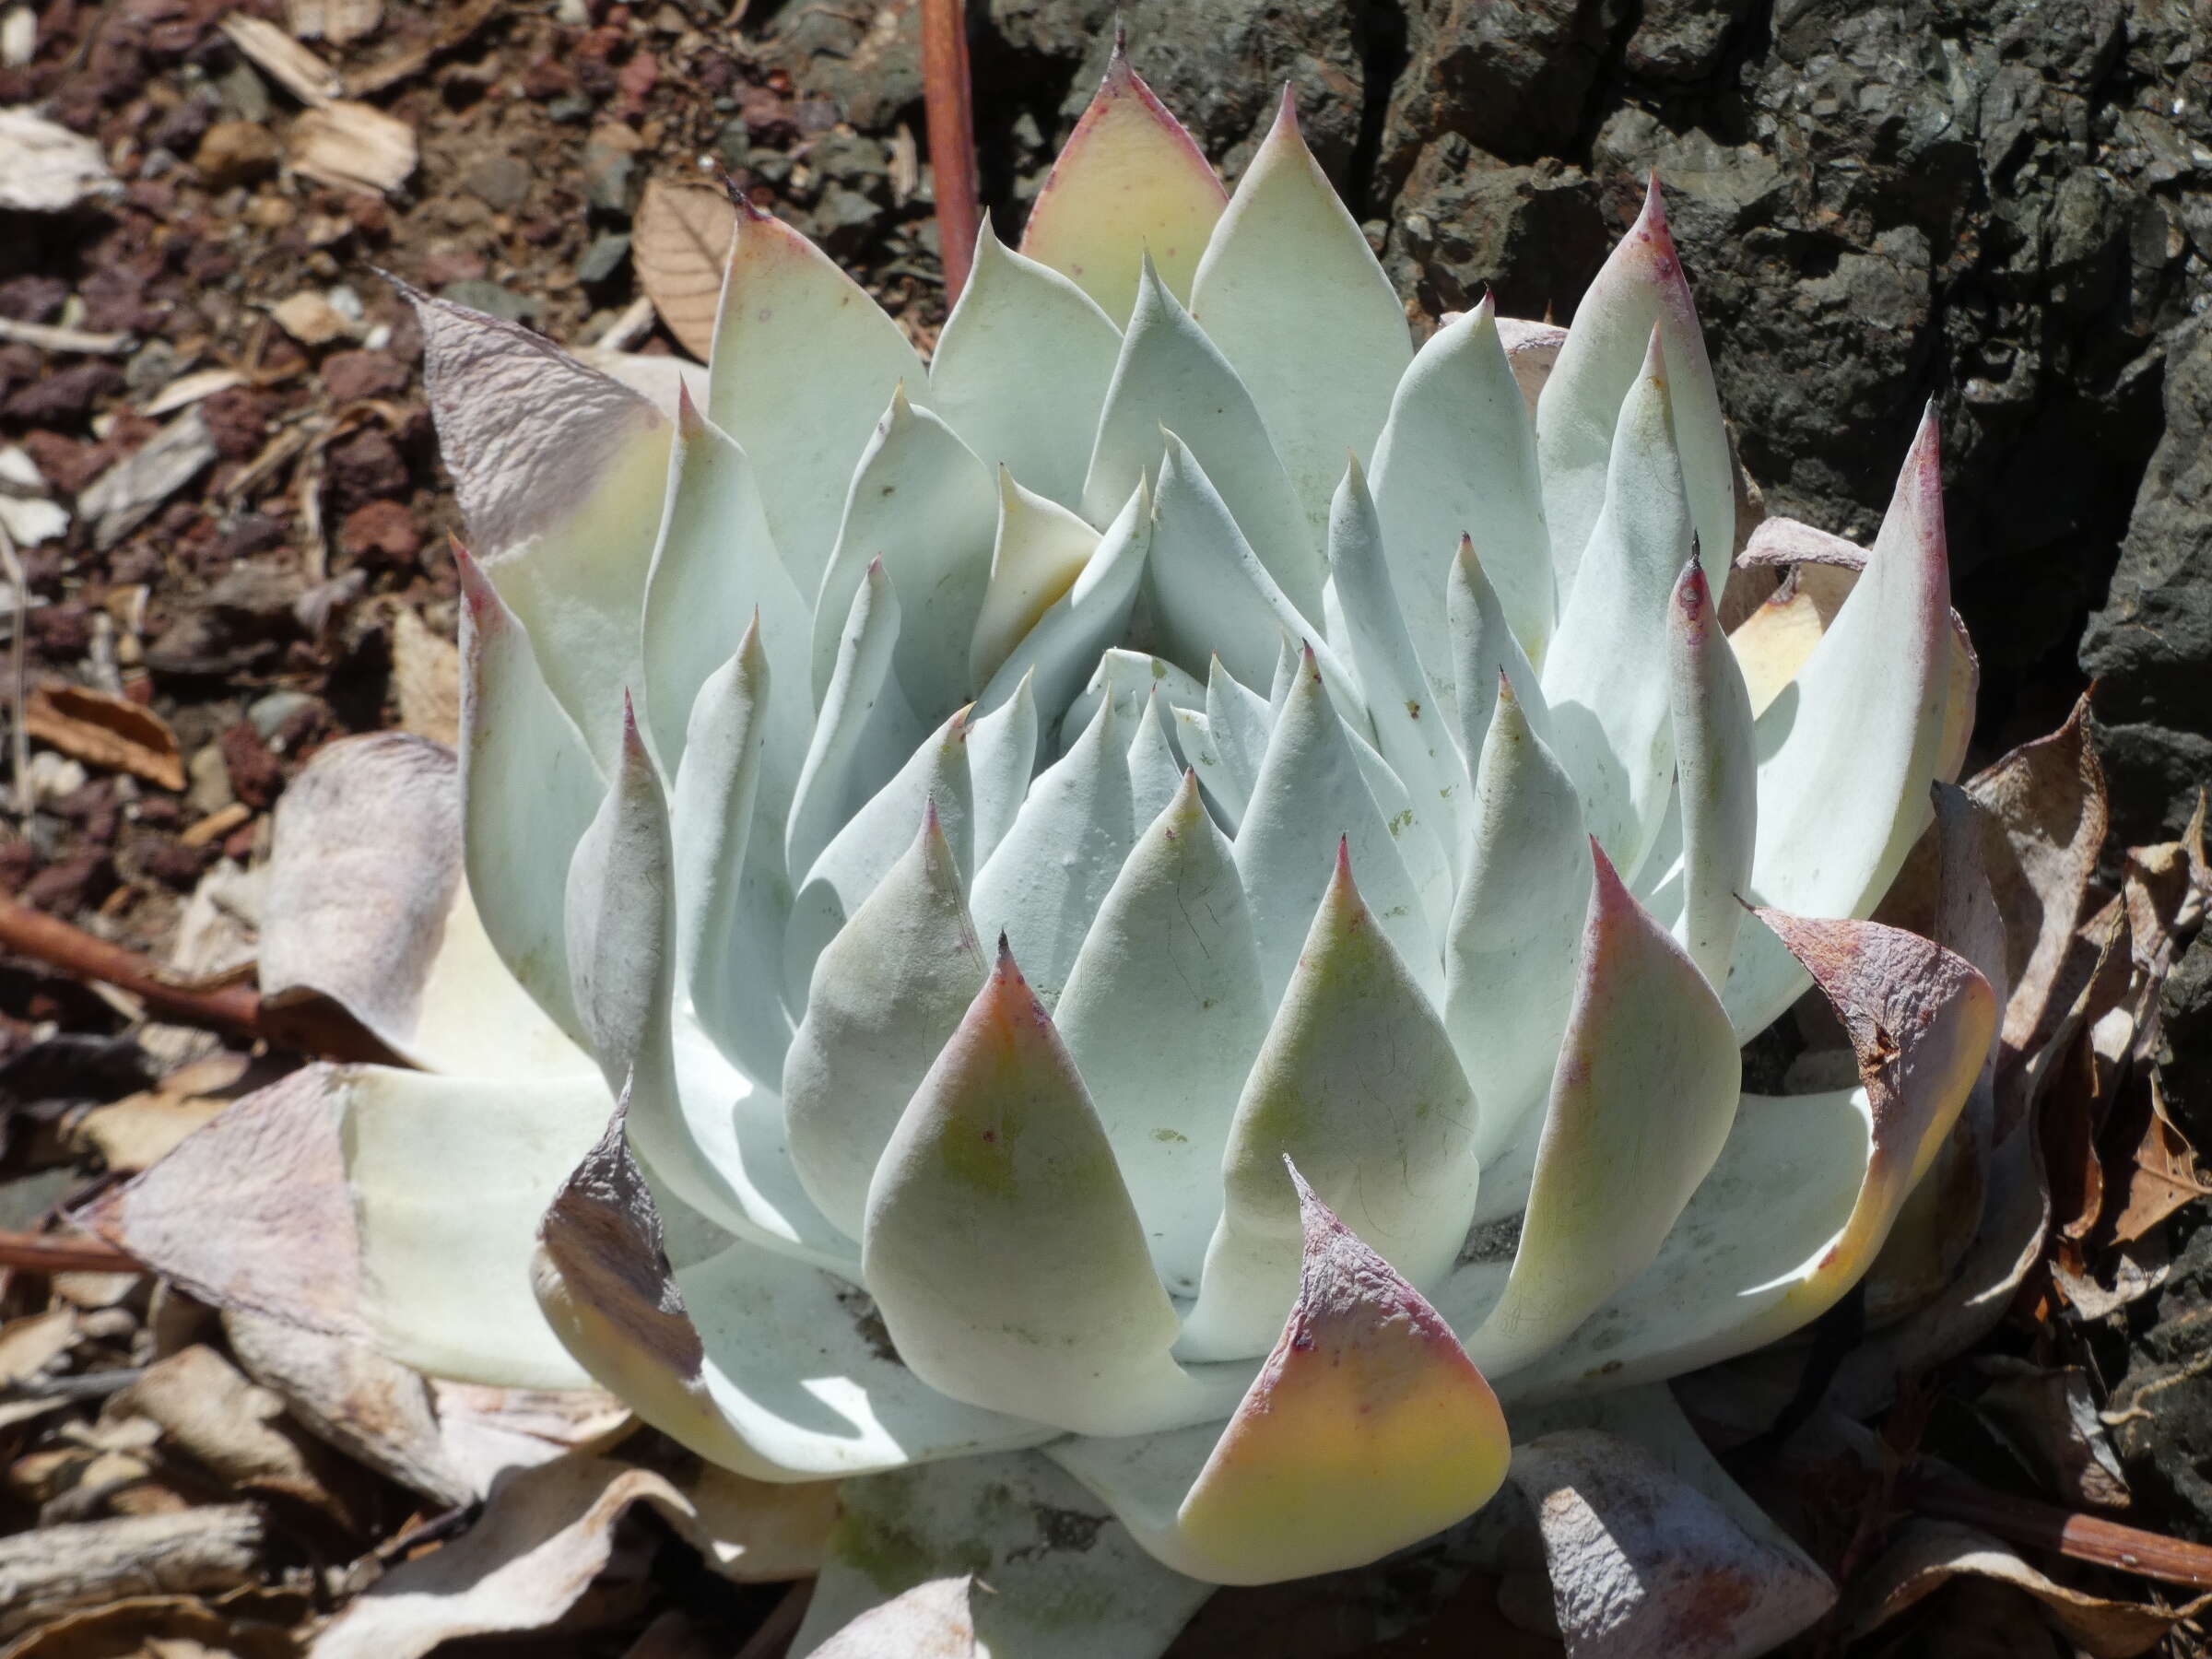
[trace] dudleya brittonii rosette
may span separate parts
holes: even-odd
[[[1714,610],[1736,531],[1735,475],[1704,346],[1655,192],[1562,331],[1467,312],[1415,347],[1402,305],[1284,112],[1231,194],[1119,56],[1011,252],[989,236],[930,360],[821,253],[770,217],[740,223],[707,391],[673,416],[514,328],[425,302],[433,400],[469,524],[464,760],[468,888],[498,957],[629,1104],[547,1225],[538,1294],[561,1342],[647,1418],[711,1458],[771,1480],[852,1475],[980,1452],[1041,1447],[1181,1573],[1249,1583],[1362,1563],[1459,1519],[1491,1495],[1508,1455],[1498,1405],[1660,1378],[1765,1343],[1813,1318],[1862,1274],[1966,1096],[1992,1039],[1992,992],[1958,956],[1868,923],[1960,748],[1935,429],[1923,428],[1863,575],[1809,653],[1740,665]],[[498,1229],[408,1206],[404,1172],[528,1127],[425,1130],[428,1112],[355,1105],[367,1253],[404,1352],[428,1368],[497,1376],[527,1344],[481,1308],[466,1254]],[[1742,1094],[1738,1047],[1817,981],[1854,1037],[1861,1086],[1788,1100]],[[659,1278],[629,1153],[671,1216],[674,1277]]]

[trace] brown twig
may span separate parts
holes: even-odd
[[[2212,1591],[2212,1548],[1983,1488],[1955,1477],[1932,1473],[1924,1466],[1907,1472],[1900,1489],[1904,1504],[1921,1513],[1977,1526],[2009,1542],[2164,1582]]]
[[[113,1245],[88,1234],[56,1234],[0,1230],[0,1268],[16,1268],[48,1274],[66,1272],[148,1272],[135,1258]]]
[[[921,0],[922,61],[927,132],[933,171],[935,208],[948,303],[957,300],[968,276],[981,222],[973,129],[971,84],[963,0]]]
[[[21,904],[0,899],[0,949],[39,960],[75,977],[106,982],[138,998],[154,1016],[165,1021],[263,1041],[302,1053],[335,1060],[397,1064],[389,1050],[334,1004],[310,997],[265,998],[252,983],[239,982],[203,989],[179,984],[151,959]]]

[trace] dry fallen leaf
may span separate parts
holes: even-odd
[[[287,1419],[284,1397],[251,1382],[212,1347],[195,1345],[156,1363],[113,1400],[113,1414],[142,1416],[159,1425],[165,1445],[192,1458],[238,1492],[276,1494],[304,1502],[350,1529],[354,1521],[345,1502],[329,1490],[322,1465],[328,1462]]]
[[[657,1473],[576,1453],[536,1467],[511,1472],[495,1487],[476,1524],[455,1542],[395,1568],[340,1614],[314,1642],[315,1659],[417,1659],[443,1642],[469,1636],[540,1630],[559,1619],[586,1591],[613,1555],[617,1524],[633,1503],[648,1502],[695,1546],[708,1543],[700,1512],[678,1488]],[[793,1506],[810,1512],[823,1503],[819,1488],[748,1484],[754,1495],[750,1516],[772,1535],[786,1529]],[[723,1539],[741,1559],[746,1535]]]
[[[241,13],[234,13],[221,19],[220,28],[239,52],[304,103],[314,107],[343,95],[344,83],[338,73],[275,23]]]
[[[382,0],[287,0],[286,20],[290,32],[300,40],[326,39],[335,45],[344,45],[375,31],[382,20]]]
[[[703,361],[711,355],[724,270],[736,225],[736,210],[722,190],[709,184],[655,179],[648,182],[635,222],[631,257],[641,284],[666,326],[687,351]]]
[[[412,607],[395,603],[392,619],[392,677],[397,700],[400,729],[455,747],[459,746],[460,661],[456,645],[430,630]]]
[[[310,288],[293,293],[271,308],[270,316],[294,339],[312,347],[325,345],[351,335],[353,324],[322,294]]]
[[[181,751],[175,735],[157,713],[127,700],[60,682],[52,682],[34,687],[24,712],[25,727],[31,736],[75,759],[109,770],[126,771],[169,790],[183,790],[186,781]]]
[[[300,113],[287,135],[291,165],[300,174],[340,187],[388,192],[395,190],[413,174],[418,161],[418,144],[412,125],[375,107],[354,101],[327,102]]]
[[[2077,1648],[2097,1659],[2131,1659],[2154,1648],[2181,1620],[2201,1611],[2203,1601],[2175,1610],[2109,1600],[2056,1583],[1996,1539],[1958,1524],[1915,1519],[1903,1524],[1887,1552],[1854,1581],[1849,1631],[1854,1637],[1878,1628],[1958,1576],[1993,1580],[2034,1596],[2050,1620]]]
[[[815,1659],[970,1659],[979,1652],[971,1599],[983,1591],[972,1575],[925,1581],[860,1617],[815,1651]]]
[[[2150,1081],[2149,1114],[2130,1170],[2126,1171],[2125,1203],[2113,1226],[2114,1241],[2124,1244],[2140,1240],[2164,1220],[2194,1199],[2212,1194],[2193,1147],[2167,1113],[2161,1080],[2154,1074]]]
[[[65,1610],[100,1605],[157,1590],[171,1593],[224,1590],[259,1581],[271,1532],[260,1506],[250,1504],[201,1505],[177,1513],[126,1517],[41,1528],[0,1539],[0,1638],[15,1635]]]
[[[0,1324],[0,1386],[14,1387],[38,1373],[76,1343],[78,1319],[73,1310],[65,1306]]]
[[[98,1155],[110,1171],[133,1172],[150,1168],[190,1135],[210,1122],[230,1103],[219,1098],[175,1096],[147,1091],[88,1111],[71,1126],[70,1141]]]
[[[91,524],[95,547],[102,550],[112,547],[213,461],[218,453],[212,433],[197,406],[186,410],[140,447],[111,466],[77,496],[78,515]]]

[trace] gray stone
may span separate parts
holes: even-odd
[[[289,720],[304,710],[313,707],[318,700],[304,692],[285,688],[263,695],[248,706],[247,714],[255,730],[265,742],[273,740]]]
[[[441,299],[512,322],[520,323],[533,320],[542,313],[544,302],[539,296],[517,294],[488,280],[468,279],[446,284],[439,291]]]
[[[608,279],[621,267],[629,255],[631,238],[628,233],[606,232],[595,238],[579,260],[576,268],[578,279],[587,285],[595,285]]]
[[[494,155],[481,158],[468,168],[463,178],[466,187],[488,205],[499,210],[511,210],[521,205],[528,194],[532,180],[531,170],[521,160],[511,156]]]
[[[582,181],[586,201],[594,208],[610,215],[626,216],[632,211],[642,182],[638,179],[636,159],[629,149],[594,140],[584,147]]]
[[[751,153],[751,141],[748,124],[743,115],[733,115],[720,126],[712,142],[713,152],[724,170],[733,173],[747,165]]]

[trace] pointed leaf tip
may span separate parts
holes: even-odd
[[[1228,1583],[1267,1583],[1361,1565],[1461,1520],[1488,1500],[1503,1481],[1511,1449],[1504,1420],[1490,1386],[1433,1307],[1318,1198],[1289,1157],[1284,1158],[1301,1215],[1302,1259],[1299,1294],[1274,1349],[1180,1507],[1172,1552],[1184,1570]]]

